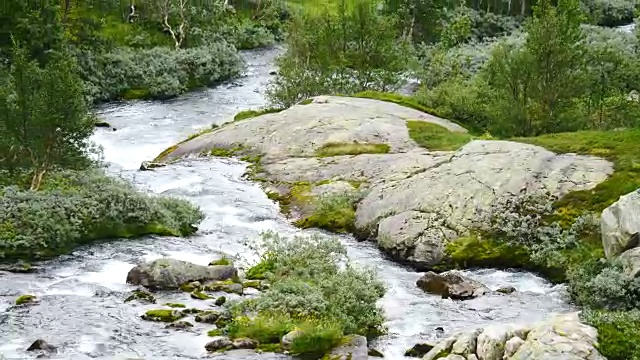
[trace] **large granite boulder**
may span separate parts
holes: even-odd
[[[621,196],[619,200],[604,210],[601,216],[601,227],[602,241],[606,257],[611,258],[621,254],[626,251],[638,246],[640,239],[640,189],[631,193]]]
[[[577,312],[552,316],[548,319],[528,326],[509,324],[488,326],[484,328],[461,332],[453,335],[443,340],[424,356],[423,360],[448,359],[515,360],[606,360],[597,350],[597,330],[590,326],[580,323]]]
[[[456,151],[429,151],[412,140],[407,129],[407,121],[414,120],[437,124],[453,132],[466,132],[463,128],[452,122],[392,103],[369,99],[329,96],[317,96],[307,105],[300,104],[283,111],[227,124],[217,129],[176,145],[157,157],[156,162],[168,162],[184,156],[210,153],[214,149],[221,153],[237,155],[261,155],[259,166],[253,167],[253,176],[261,179],[264,186],[279,189],[277,193],[287,199],[287,191],[301,183],[307,184],[307,194],[296,194],[305,201],[323,193],[340,191],[349,193],[353,191],[344,181],[360,184],[358,195],[363,199],[357,204],[355,226],[358,237],[376,240],[380,248],[396,259],[429,271],[446,260],[447,243],[467,234],[480,214],[502,198],[528,192],[545,192],[557,197],[575,190],[588,190],[605,180],[613,171],[612,164],[604,159],[573,154],[558,155],[541,147],[509,141],[473,140]],[[388,146],[388,153],[376,153],[319,157],[317,151],[332,143],[384,144]],[[305,214],[306,206],[292,201],[287,208],[300,206],[293,214]]]
[[[439,274],[432,272],[428,272],[417,281],[417,286],[427,293],[440,295],[444,298],[450,298],[456,300],[462,300],[471,299],[489,293],[491,290],[479,282],[464,276],[458,271],[449,271]]]
[[[183,284],[194,281],[208,281],[225,280],[237,277],[237,269],[232,266],[221,265],[217,266],[203,266],[180,260],[168,258],[163,258],[139,265],[130,270],[127,276],[126,282],[130,284],[143,286],[150,289],[160,289],[164,290],[177,289]]]

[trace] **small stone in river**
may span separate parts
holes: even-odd
[[[142,290],[134,290],[124,301],[125,303],[128,302],[136,300],[138,301],[155,304],[156,300],[154,296],[150,293],[146,291]]]
[[[15,302],[16,305],[20,305],[32,303],[36,302],[37,300],[36,296],[27,294],[28,295],[23,295],[17,298]]]
[[[173,322],[182,318],[185,316],[181,311],[177,310],[172,310],[160,309],[158,310],[150,310],[141,316],[142,320],[161,322]]]
[[[219,296],[215,301],[215,305],[218,306],[222,306],[226,301],[226,297],[224,296]]]
[[[437,327],[436,326],[435,331],[440,332],[444,332],[444,328],[442,327]]]
[[[229,280],[225,281],[217,281],[209,283],[205,285],[205,290],[213,292],[220,292],[235,293],[241,295],[243,294],[243,285]]]
[[[198,322],[207,323],[211,324],[215,324],[218,319],[219,319],[221,315],[219,312],[213,311],[204,311],[195,316],[195,321]]]
[[[166,326],[166,328],[185,329],[195,326],[193,324],[187,321],[176,321]]]
[[[434,348],[434,345],[425,343],[421,344],[418,344],[414,345],[411,349],[407,350],[404,355],[408,357],[414,357],[421,358]]]
[[[195,291],[191,293],[191,298],[196,299],[202,300],[206,300],[211,298],[210,296],[204,293],[197,291]]]
[[[368,355],[372,357],[384,357],[384,355],[379,351],[375,349],[368,349]]]
[[[210,352],[221,351],[227,350],[233,348],[233,343],[226,337],[219,336],[221,337],[216,337],[205,345],[205,349]]]
[[[31,345],[26,351],[41,351],[41,350],[49,352],[56,352],[57,348],[54,346],[49,344],[45,341],[41,339],[37,339],[39,340],[34,341]]]
[[[258,343],[257,341],[251,339],[245,338],[238,338],[233,341],[233,347],[236,349],[254,349],[257,347]]]
[[[510,294],[516,291],[516,289],[512,286],[504,286],[506,287],[502,287],[496,290],[497,292],[505,294]]]

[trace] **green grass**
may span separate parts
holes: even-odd
[[[321,157],[328,157],[346,155],[373,154],[384,154],[390,152],[390,146],[386,144],[368,143],[362,143],[355,142],[351,143],[329,143],[325,144],[320,148],[316,150],[316,156]]]
[[[473,139],[472,135],[466,133],[452,132],[445,128],[439,125],[422,121],[408,121],[407,124],[409,135],[416,143],[425,148],[432,151],[454,151],[459,149]]]
[[[640,188],[640,130],[612,131],[588,131],[568,133],[551,134],[528,138],[516,138],[512,140],[541,146],[557,153],[574,153],[602,157],[613,162],[614,166],[614,173],[606,180],[591,190],[575,191],[566,195],[556,203],[556,215],[552,220],[559,221],[565,226],[570,224],[584,211],[600,212],[619,199],[619,197]]]
[[[269,260],[268,258],[264,258],[257,264],[247,270],[246,275],[247,280],[263,280],[267,278],[269,274],[275,270],[275,266],[274,262]]]
[[[611,311],[592,311],[588,310],[582,314],[583,321],[590,325],[594,326],[598,331],[598,351],[609,360],[635,360],[640,359],[640,344],[637,340],[640,336],[640,312],[636,310],[627,312]]]
[[[410,108],[427,113],[433,113],[433,110],[427,107],[422,104],[415,98],[392,93],[379,92],[373,91],[366,91],[355,94],[351,96],[355,97],[373,99],[387,102],[391,102]]]
[[[295,225],[303,229],[310,228],[318,228],[337,233],[352,233],[355,229],[355,199],[349,196],[343,195],[337,195],[320,198],[314,201],[312,214],[295,222]]]
[[[233,263],[228,257],[224,256],[222,258],[215,260],[209,263],[209,266],[233,266]]]
[[[285,315],[281,316],[258,316],[253,319],[246,317],[240,317],[236,318],[227,326],[228,334],[231,338],[248,338],[256,340],[263,344],[273,344],[280,343],[282,337],[291,331],[296,327],[292,319]]]
[[[240,112],[235,115],[233,120],[234,122],[243,120],[257,117],[262,115],[279,112],[283,110],[282,108],[264,108],[266,109],[254,110],[245,110]]]

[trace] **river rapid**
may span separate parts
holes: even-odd
[[[141,239],[107,242],[84,247],[71,254],[38,265],[39,271],[29,274],[0,273],[0,359],[32,359],[36,356],[25,351],[34,340],[41,338],[60,349],[51,359],[198,359],[207,356],[204,345],[209,339],[206,335],[207,327],[198,325],[190,331],[167,330],[161,324],[142,321],[139,316],[145,311],[159,306],[123,303],[126,294],[135,288],[125,283],[127,272],[138,263],[167,256],[205,265],[220,251],[237,257],[240,265],[256,260],[248,245],[258,240],[262,231],[271,230],[287,235],[298,233],[279,212],[278,206],[265,195],[257,185],[241,178],[247,164],[231,159],[193,159],[150,171],[138,171],[140,163],[155,157],[160,151],[202,128],[228,121],[238,111],[267,105],[264,93],[274,67],[274,58],[281,49],[243,52],[248,67],[245,76],[233,82],[164,102],[139,101],[110,104],[99,109],[99,116],[116,127],[117,131],[98,129],[92,139],[103,148],[104,159],[112,175],[127,178],[144,191],[183,197],[201,206],[207,216],[196,235],[186,239],[149,236]],[[542,319],[550,313],[570,310],[564,289],[529,273],[488,270],[467,271],[467,275],[484,283],[493,290],[503,286],[514,286],[518,291],[511,295],[491,295],[463,302],[451,301],[423,293],[414,285],[420,274],[386,259],[373,243],[358,242],[345,235],[342,239],[353,262],[374,268],[387,286],[387,293],[380,303],[387,317],[388,334],[371,345],[385,354],[385,359],[404,359],[403,352],[418,342],[433,341],[457,330],[499,322],[527,322]],[[158,303],[179,302],[198,307],[198,300],[187,299],[185,294],[160,293]],[[41,300],[37,305],[18,308],[12,306],[18,296],[27,293],[35,294]],[[216,357],[227,359],[252,358],[244,352]],[[444,332],[435,329],[442,326]]]

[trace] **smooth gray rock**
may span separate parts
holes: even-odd
[[[236,349],[254,349],[258,346],[258,342],[256,340],[245,338],[239,338],[233,340],[233,347]]]
[[[630,248],[629,244],[635,234],[640,233],[640,189],[631,193],[621,196],[619,200],[604,210],[601,216],[601,226],[602,242],[607,259],[619,255]],[[636,239],[636,246],[640,239]]]
[[[450,298],[456,300],[465,300],[474,298],[491,292],[487,287],[479,282],[464,276],[459,271],[448,271],[440,274],[432,272],[428,272],[417,281],[417,286],[427,293],[440,295],[444,298]]]
[[[168,258],[163,258],[136,266],[128,272],[126,283],[143,286],[150,289],[177,289],[183,284],[193,281],[206,281],[225,280],[237,276],[237,269],[231,266],[207,266],[197,265],[189,262]]]
[[[352,336],[350,340],[344,344],[336,348],[329,352],[328,357],[333,360],[368,360],[368,354],[367,339],[363,336],[355,335],[357,336]]]
[[[513,196],[523,191],[530,192],[544,191],[559,196],[575,190],[591,189],[613,172],[611,162],[594,157],[571,155],[557,155],[538,146],[506,141],[485,141],[477,140],[469,143],[456,152],[448,159],[412,176],[393,181],[379,181],[372,184],[371,190],[358,205],[356,213],[356,226],[360,232],[375,236],[383,249],[392,254],[404,254],[405,259],[428,270],[442,254],[441,250],[453,237],[464,236],[477,219],[480,212],[490,209],[492,204],[503,197]]]
[[[606,360],[596,349],[597,339],[597,332],[595,328],[580,323],[577,313],[554,315],[544,321],[528,325],[504,324],[494,324],[481,329],[481,333],[477,335],[475,352],[467,354],[456,354],[454,350],[455,344],[470,344],[471,335],[478,332],[460,332],[438,343],[423,359],[428,360],[443,358],[443,354],[461,356],[467,360],[580,360]],[[469,348],[464,346],[465,352]]]
[[[456,132],[467,132],[464,128],[450,121],[393,103],[369,99],[332,96],[319,96],[314,98],[311,104],[294,106],[278,113],[267,114],[248,120],[229,123],[210,133],[202,135],[178,145],[176,149],[164,158],[156,160],[167,161],[192,154],[197,154],[216,148],[233,148],[241,145],[271,158],[277,159],[315,155],[316,150],[329,143],[376,143],[389,145],[392,152],[403,152],[416,147],[415,143],[409,136],[406,126],[407,119],[434,123]]]

